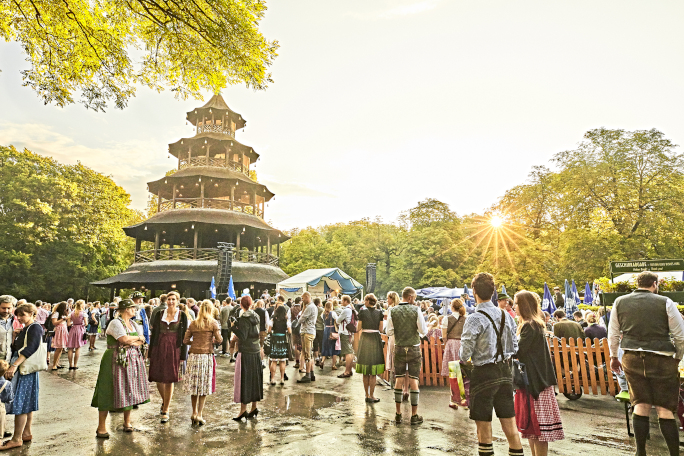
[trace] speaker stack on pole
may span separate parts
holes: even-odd
[[[366,267],[366,293],[373,293],[375,289],[376,285],[376,263],[368,263]]]
[[[220,242],[217,244],[218,252],[218,267],[215,285],[216,285],[217,299],[223,301],[228,295],[228,289],[230,278],[232,274],[232,268],[234,244],[225,242]]]

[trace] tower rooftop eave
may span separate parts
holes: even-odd
[[[227,117],[231,119],[236,125],[236,129],[244,128],[246,124],[246,120],[242,118],[241,114],[238,113],[229,108],[223,97],[219,94],[214,94],[206,104],[201,107],[193,109],[193,110],[186,113],[186,119],[196,126],[197,119],[202,116],[212,117],[210,114],[214,113],[217,115],[222,115],[227,114]]]

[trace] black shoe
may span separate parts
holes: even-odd
[[[288,374],[284,374],[284,379],[285,381],[289,380],[288,376],[286,375]]]
[[[231,418],[235,421],[240,421],[244,418],[247,418],[249,414],[247,413],[249,412],[245,411],[237,417]]]
[[[309,383],[313,380],[307,376],[305,376],[298,380],[297,379],[297,383]]]
[[[231,357],[230,362],[230,363],[234,363],[237,361],[235,359]]]
[[[402,417],[401,413],[396,413],[395,416],[395,422],[398,424],[402,422]]]
[[[416,414],[416,415],[411,416],[411,425],[415,425],[423,423],[423,418],[420,416]]]
[[[253,411],[249,412],[246,416],[247,419],[252,419],[256,418],[259,412],[258,408]]]
[[[310,377],[310,379],[312,382],[316,380],[315,378],[315,374],[314,376],[313,372],[312,370]]]

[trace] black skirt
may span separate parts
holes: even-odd
[[[241,365],[240,388],[240,403],[245,404],[261,401],[263,398],[263,373],[261,361],[261,355],[258,353],[241,353]]]

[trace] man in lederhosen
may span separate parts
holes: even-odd
[[[684,354],[684,321],[674,302],[667,297],[658,295],[658,276],[646,270],[637,276],[638,289],[628,295],[622,296],[615,301],[609,322],[608,334],[612,371],[618,373],[623,370],[629,387],[630,400],[633,406],[633,424],[638,456],[646,456],[646,442],[649,432],[649,416],[652,406],[656,406],[661,432],[668,446],[670,455],[679,455],[679,431],[674,414],[678,409],[679,379],[678,364]],[[618,346],[625,352],[621,362],[618,357]]]
[[[428,331],[423,315],[419,308],[415,305],[416,293],[413,288],[407,287],[402,291],[402,302],[389,310],[386,331],[388,336],[394,336],[395,343],[394,364],[396,380],[394,392],[396,411],[395,422],[400,423],[402,419],[401,410],[403,391],[404,377],[407,372],[409,377],[410,399],[412,410],[411,425],[423,423],[423,418],[417,414],[419,398],[419,377],[422,364],[422,357],[420,349],[420,338],[426,336]]]

